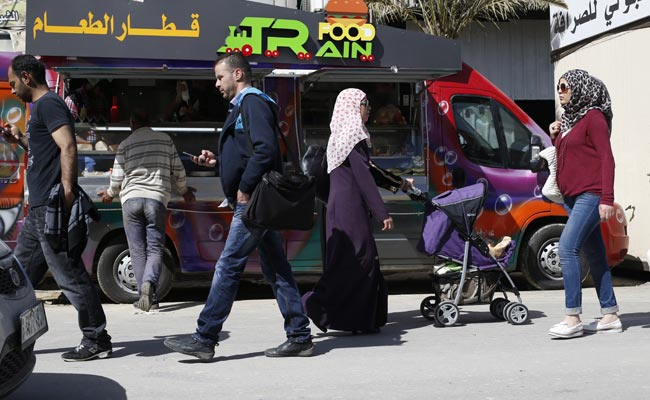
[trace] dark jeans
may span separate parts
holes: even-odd
[[[165,220],[166,207],[162,202],[146,198],[132,198],[125,201],[122,206],[123,222],[129,246],[131,261],[135,274],[139,293],[143,282],[150,281],[156,288],[163,265],[163,259]]]
[[[85,242],[70,251],[55,252],[50,246],[44,235],[44,225],[46,206],[30,208],[27,217],[18,237],[14,253],[28,274],[32,285],[36,286],[42,279],[49,268],[55,280],[65,296],[78,312],[78,322],[84,338],[81,342],[89,346],[96,343],[101,345],[110,343],[111,338],[106,331],[106,318],[101,303],[99,295],[81,259],[81,254],[85,246]]]
[[[265,278],[271,285],[281,313],[284,318],[284,327],[288,339],[293,342],[304,342],[311,339],[309,321],[302,308],[300,293],[285,254],[281,235],[278,231],[250,230],[243,224],[241,217],[246,205],[237,203],[224,249],[216,265],[212,284],[207,301],[198,319],[198,325],[195,337],[205,344],[213,345],[217,343],[222,326],[229,314],[236,296],[241,276],[249,256],[257,248],[259,252],[262,271]]]

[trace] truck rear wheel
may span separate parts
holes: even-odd
[[[524,240],[520,255],[521,255],[521,269],[525,277],[529,284],[538,289],[563,289],[563,284],[559,253],[559,242],[560,236],[564,227],[563,223],[556,223],[543,226],[531,234]],[[582,280],[583,282],[589,273],[589,268],[587,263],[582,260]]]
[[[132,303],[139,299],[137,288],[137,283],[131,261],[129,249],[125,238],[121,238],[110,243],[102,252],[98,261],[97,274],[97,279],[100,287],[103,292],[108,298],[117,303]],[[162,300],[168,293],[172,286],[173,268],[174,264],[168,250],[166,248],[163,260],[164,264],[161,272],[156,290],[158,300]]]

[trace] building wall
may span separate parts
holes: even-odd
[[[575,68],[584,69],[605,82],[612,99],[613,121],[611,141],[616,164],[615,187],[615,200],[624,207],[631,205],[635,207],[634,219],[629,223],[630,255],[638,257],[647,262],[650,248],[650,161],[650,117],[648,95],[650,88],[650,54],[640,49],[647,49],[650,41],[650,27],[611,35],[593,42],[564,57],[555,64],[555,83],[565,71]],[[627,215],[629,220],[632,214],[628,210]]]
[[[552,100],[554,96],[553,66],[550,59],[549,20],[537,20],[527,19],[495,24],[486,22],[481,26],[475,23],[461,33],[461,52],[463,60],[483,74],[514,100]]]

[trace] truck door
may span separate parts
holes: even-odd
[[[481,180],[487,183],[488,194],[483,211],[474,229],[485,237],[497,240],[504,236],[510,236],[517,241],[521,237],[522,229],[534,213],[548,211],[550,205],[542,201],[530,201],[541,199],[539,177],[529,170],[531,132],[512,111],[488,92],[451,86],[439,88],[440,101],[448,102],[445,115],[448,130],[444,132],[442,140],[445,151],[444,164],[445,172],[449,178],[440,181],[447,189],[466,184],[471,184]],[[462,180],[458,179],[452,184],[452,176],[462,176]],[[515,265],[516,257],[511,257],[511,265]],[[434,176],[431,181],[437,182]]]

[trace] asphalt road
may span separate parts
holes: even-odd
[[[106,304],[105,309],[114,346],[114,358],[81,363],[65,363],[59,355],[76,345],[80,338],[74,309],[68,305],[46,305],[50,330],[36,342],[37,363],[33,374],[9,400],[78,399],[287,399],[519,399],[546,400],[550,398],[580,400],[605,399],[646,399],[650,390],[650,381],[647,376],[650,339],[650,282],[635,286],[618,286],[616,290],[625,331],[619,334],[600,334],[568,340],[551,340],[546,331],[563,316],[563,291],[523,291],[521,297],[530,310],[531,323],[516,326],[494,319],[485,305],[462,306],[459,322],[455,327],[437,328],[419,314],[419,305],[425,294],[394,294],[389,296],[389,323],[377,335],[354,335],[344,332],[314,333],[315,356],[310,358],[271,359],[263,356],[263,350],[280,344],[284,339],[281,319],[274,301],[267,299],[241,299],[235,303],[214,359],[207,363],[169,351],[162,344],[163,338],[192,333],[203,303],[190,301],[164,302],[159,312],[137,313],[131,305]],[[593,288],[583,290],[585,321],[600,315]]]

